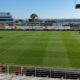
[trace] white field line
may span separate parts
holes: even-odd
[[[8,48],[2,52],[0,54],[1,55],[11,49],[18,44],[22,42],[25,38],[21,40],[12,46]]]
[[[2,52],[0,54],[1,55],[9,50],[13,48],[18,44],[24,41],[25,38],[22,39],[12,46],[8,48]],[[30,34],[32,35],[28,37],[33,37],[31,36],[36,34],[36,33],[34,34]],[[38,37],[40,35],[39,33]],[[34,41],[33,39],[32,42]],[[36,36],[37,36],[38,35],[36,35]],[[26,41],[27,41],[27,40],[26,39]]]
[[[22,39],[12,46],[8,48],[2,52],[0,54],[1,55],[14,47],[18,44],[24,41],[25,38]],[[26,41],[27,41],[27,40],[26,39]]]

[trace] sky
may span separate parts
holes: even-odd
[[[20,18],[24,19],[29,18],[32,13],[36,13],[39,17],[39,18],[43,18],[48,19],[49,17],[49,19],[64,18],[80,18],[80,9],[75,9],[75,0],[0,0],[0,12],[10,12],[13,17],[16,18]],[[76,0],[76,3],[80,3],[80,0]]]

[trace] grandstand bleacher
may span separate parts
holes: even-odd
[[[32,77],[26,76],[18,76],[14,75],[10,74],[12,75],[6,74],[0,74],[0,80],[72,80],[70,79],[66,79],[60,78],[62,79],[56,78],[52,78],[44,77],[46,78],[42,77],[36,77],[30,76]]]
[[[5,78],[6,77],[7,79],[7,76],[10,78],[21,78],[22,75],[22,78],[26,77],[24,78],[32,77],[37,78],[35,77],[40,78],[45,78],[42,80],[52,80],[53,79],[54,80],[54,78],[60,79],[64,78],[62,79],[70,79],[75,80],[80,79],[80,70],[66,69],[56,69],[50,68],[38,67],[26,66],[12,65],[4,65],[6,66],[1,66],[0,69],[0,78],[4,77]],[[29,80],[35,80],[33,79],[26,79]],[[21,80],[26,80],[24,79],[18,79]],[[11,74],[11,75],[5,75],[7,74]],[[0,79],[1,80],[6,80],[4,79]],[[15,80],[17,79],[13,79],[11,80]],[[41,80],[43,79],[38,79]]]

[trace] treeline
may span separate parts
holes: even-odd
[[[67,26],[76,27],[80,27],[80,24],[70,23],[71,24],[66,24],[63,26]]]

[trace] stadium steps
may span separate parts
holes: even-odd
[[[53,78],[49,78],[45,77],[47,78],[41,77],[36,77],[30,76],[32,77],[26,76],[22,76],[18,75],[20,76],[6,74],[0,74],[0,80],[72,80],[70,79],[61,79]]]

